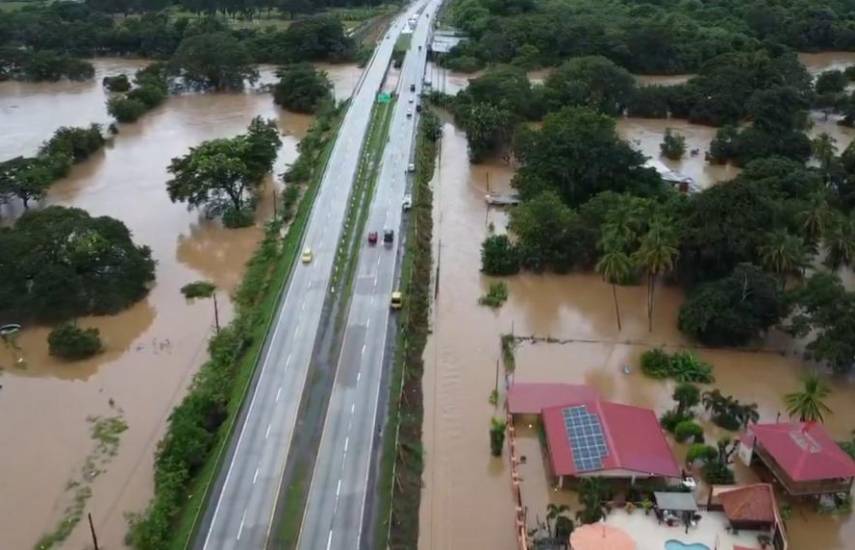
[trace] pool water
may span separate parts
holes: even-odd
[[[665,542],[665,550],[711,550],[707,545],[700,543],[694,543],[688,544],[675,539],[672,539]]]

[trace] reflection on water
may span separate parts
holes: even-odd
[[[639,85],[649,86],[652,85],[667,86],[685,83],[685,82],[697,75],[691,74],[679,74],[675,75],[634,75],[636,80]]]
[[[118,549],[126,530],[124,512],[141,510],[150,496],[153,454],[169,414],[206,356],[206,342],[213,329],[212,300],[185,301],[178,289],[196,279],[211,279],[218,287],[221,322],[227,322],[234,315],[229,296],[236,288],[245,264],[262,234],[260,223],[272,213],[275,181],[269,176],[260,195],[257,226],[231,231],[180,204],[170,203],[165,187],[168,162],[203,140],[240,134],[256,114],[277,120],[283,143],[273,171],[280,174],[297,155],[297,144],[312,122],[310,116],[290,114],[274,106],[271,95],[250,91],[235,94],[191,94],[173,97],[134,124],[121,126],[121,133],[102,151],[73,168],[69,176],[51,187],[46,203],[81,207],[96,215],[119,217],[132,231],[135,242],[150,246],[157,262],[155,283],[147,298],[115,316],[80,319],[80,325],[99,327],[107,348],[100,356],[69,365],[47,355],[45,327],[29,327],[17,339],[27,366],[25,371],[13,366],[17,353],[0,346],[0,440],[9,452],[0,453],[0,548],[27,548],[57,522],[67,501],[64,491],[66,481],[78,471],[91,447],[86,416],[114,414],[109,401],[122,408],[129,427],[108,470],[94,480],[87,510],[93,513],[101,544]],[[0,84],[0,127],[15,129],[15,137],[0,133],[0,160],[31,151],[59,125],[89,123],[104,111],[104,96],[99,83]],[[338,90],[352,89],[359,73],[351,65],[325,67]],[[132,73],[141,63],[133,60],[96,60],[98,74]],[[81,523],[68,540],[67,548],[83,548],[89,536]],[[5,109],[14,102],[20,109]]]
[[[566,344],[522,344],[517,353],[517,379],[523,381],[553,381],[585,383],[596,387],[605,398],[664,411],[672,406],[673,383],[653,381],[642,376],[637,367],[640,353],[651,346],[689,346],[677,328],[677,313],[684,296],[678,288],[660,287],[656,291],[654,331],[647,332],[645,287],[619,287],[623,329],[618,333],[610,287],[594,274],[544,275],[525,274],[508,278],[509,300],[497,311],[477,305],[477,297],[485,293],[491,279],[479,274],[480,243],[488,234],[491,222],[501,233],[508,218],[502,210],[486,210],[482,195],[488,190],[506,192],[513,170],[500,160],[471,167],[467,159],[465,135],[446,120],[440,158],[434,182],[435,259],[439,264],[439,292],[433,311],[431,335],[425,352],[423,442],[426,453],[419,548],[427,549],[484,548],[514,550],[513,509],[507,455],[501,460],[490,457],[488,431],[491,416],[503,414],[487,400],[495,385],[500,352],[499,335],[510,332],[572,341]],[[715,365],[718,388],[746,402],[757,402],[762,420],[773,421],[782,409],[782,395],[797,388],[804,369],[781,334],[771,334],[761,351],[700,350],[698,355]],[[523,425],[518,432],[519,451],[528,458],[521,467],[523,492],[531,527],[537,515],[543,521],[548,501],[568,503],[575,510],[573,494],[552,492],[543,476],[540,446],[535,433]],[[808,510],[798,508],[789,524],[792,548],[844,549],[855,536],[855,518],[840,521],[817,516]],[[828,422],[829,429],[839,438],[850,432],[855,411],[855,381],[834,380],[829,404],[835,412]],[[721,431],[707,425],[710,440]],[[628,131],[631,120],[623,121],[622,132]],[[745,479],[751,473],[742,469],[737,473]],[[632,365],[629,375],[623,373],[623,365]],[[678,458],[686,450],[677,447]],[[655,139],[656,153],[661,137]]]

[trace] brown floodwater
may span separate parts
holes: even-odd
[[[844,70],[849,66],[855,64],[855,52],[837,51],[829,51],[831,52],[811,53],[798,53],[798,58],[812,76],[828,70]]]
[[[566,344],[524,343],[517,350],[517,380],[573,382],[591,384],[607,399],[653,408],[658,414],[672,406],[673,383],[655,381],[642,376],[637,367],[640,353],[651,346],[666,346],[672,349],[691,345],[677,330],[677,314],[684,295],[678,288],[660,286],[656,291],[654,329],[648,333],[644,287],[620,287],[618,293],[624,330],[618,332],[610,287],[594,274],[544,275],[525,274],[506,278],[510,298],[497,312],[476,303],[493,279],[479,274],[480,243],[489,233],[490,223],[501,233],[507,223],[506,211],[485,208],[484,193],[508,191],[513,168],[498,160],[473,167],[467,160],[465,134],[445,121],[441,153],[434,181],[434,254],[439,270],[439,292],[432,314],[432,330],[425,353],[424,393],[425,413],[423,441],[426,453],[419,548],[467,548],[516,549],[513,532],[514,510],[507,453],[500,459],[489,456],[489,418],[503,414],[487,400],[496,383],[500,350],[499,337],[503,333],[561,339]],[[757,351],[697,350],[700,356],[715,366],[716,387],[745,401],[758,403],[762,420],[773,422],[783,406],[782,395],[797,388],[805,368],[787,337],[773,332]],[[524,425],[517,428],[518,450],[528,460],[521,466],[522,492],[530,528],[538,517],[543,521],[548,501],[574,505],[575,496],[567,492],[554,492],[545,478],[541,450],[535,431]],[[855,536],[855,518],[822,518],[807,508],[797,507],[788,525],[793,549],[812,548],[844,549]],[[855,380],[831,379],[833,392],[827,403],[835,411],[826,424],[836,437],[848,435],[855,415]],[[737,468],[739,479],[751,479],[749,470]],[[710,440],[720,431],[707,425]],[[623,365],[631,365],[631,374],[623,374]],[[686,450],[675,446],[678,457]]]
[[[278,174],[297,156],[297,145],[313,119],[309,116],[290,113],[275,107],[269,94],[249,91],[235,94],[190,94],[173,97],[134,124],[121,126],[121,132],[102,151],[73,168],[69,176],[52,186],[45,203],[85,208],[94,215],[109,215],[122,220],[132,231],[135,242],[150,246],[157,263],[155,284],[146,298],[118,315],[80,319],[80,325],[99,327],[107,350],[93,359],[69,364],[50,358],[46,348],[47,327],[26,327],[16,340],[21,352],[0,346],[0,440],[7,451],[0,455],[0,548],[29,549],[41,535],[55,528],[72,496],[65,483],[80,476],[81,468],[93,448],[87,416],[116,414],[119,409],[129,427],[122,436],[118,453],[91,485],[93,495],[85,508],[94,515],[100,544],[112,548],[122,547],[127,526],[123,514],[142,510],[151,495],[153,454],[171,410],[206,357],[206,343],[213,330],[213,308],[210,300],[185,301],[178,289],[192,280],[207,279],[217,284],[221,323],[227,323],[234,313],[229,296],[239,282],[245,265],[261,236],[261,223],[272,214],[274,178],[269,176],[261,193],[256,226],[232,231],[168,199],[165,186],[169,161],[205,139],[235,135],[243,131],[256,114],[277,120],[283,143],[273,171]],[[0,133],[0,159],[29,153],[59,125],[104,120],[104,98],[99,82],[92,86],[63,83],[0,86],[0,105],[17,105],[13,110],[0,109],[0,127],[17,129],[15,140]],[[359,74],[351,65],[325,66],[341,99],[352,90]],[[134,72],[140,61],[96,59],[97,74]],[[73,532],[64,547],[84,548],[89,534],[82,522]],[[25,368],[13,366],[20,355],[25,361]]]

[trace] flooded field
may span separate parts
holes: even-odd
[[[121,126],[121,132],[106,148],[73,169],[69,176],[51,187],[46,203],[80,207],[95,215],[109,215],[122,220],[131,229],[135,242],[150,246],[157,263],[155,285],[145,299],[118,315],[79,320],[82,325],[100,328],[107,351],[93,359],[72,364],[57,361],[46,353],[47,328],[26,328],[17,339],[27,368],[13,367],[17,354],[0,346],[0,439],[8,451],[0,454],[0,548],[20,549],[32,547],[39,536],[55,527],[72,497],[65,483],[77,478],[94,446],[87,417],[120,414],[128,424],[114,459],[91,483],[93,495],[85,508],[94,515],[100,543],[110,548],[120,548],[126,528],[125,512],[140,511],[150,497],[153,453],[172,407],[181,398],[192,376],[206,356],[206,342],[213,329],[213,309],[210,299],[187,303],[178,290],[192,280],[207,279],[217,284],[221,322],[227,322],[233,314],[229,296],[239,282],[245,265],[261,235],[260,223],[272,214],[274,181],[270,176],[261,195],[257,226],[233,231],[169,201],[165,187],[168,161],[202,140],[239,134],[256,114],[277,120],[283,142],[274,170],[278,174],[297,156],[297,144],[311,123],[311,117],[277,109],[270,95],[250,91],[236,94],[189,94],[172,98],[134,124]],[[0,102],[18,104],[18,109],[0,110],[0,127],[16,127],[17,139],[0,136],[0,160],[31,152],[60,125],[105,121],[104,98],[99,82],[82,85],[64,83],[29,85],[32,95],[15,83],[11,103],[8,87],[0,87]],[[350,65],[326,68],[341,95],[349,94],[360,75]],[[139,61],[96,60],[98,74],[134,71]],[[64,547],[85,548],[89,535],[81,522]],[[49,108],[51,115],[28,118],[25,113]]]
[[[828,70],[844,70],[849,66],[855,64],[855,52],[835,51],[830,52],[812,53],[799,53],[798,56],[801,62],[812,75],[815,75]]]
[[[434,182],[435,258],[439,265],[439,291],[433,314],[433,330],[425,354],[424,396],[425,400],[424,444],[426,458],[419,548],[483,548],[514,550],[513,505],[507,453],[501,458],[490,457],[488,430],[491,416],[501,416],[501,409],[490,405],[487,398],[496,385],[500,353],[499,336],[504,333],[570,340],[565,344],[524,344],[518,348],[516,378],[522,381],[553,381],[585,383],[596,387],[605,398],[662,411],[672,407],[672,385],[644,378],[637,369],[639,353],[652,346],[676,347],[690,345],[677,329],[677,313],[684,296],[678,288],[660,287],[657,291],[653,333],[647,331],[644,287],[618,288],[624,330],[618,333],[610,287],[593,274],[549,275],[525,274],[508,278],[509,300],[496,312],[477,304],[478,297],[485,293],[491,278],[480,275],[480,243],[487,235],[491,221],[500,233],[507,222],[504,211],[486,210],[483,198],[489,178],[491,191],[507,191],[513,170],[500,161],[472,167],[467,160],[465,135],[446,121],[440,160]],[[804,367],[783,335],[773,333],[760,351],[699,350],[699,355],[714,365],[717,379],[715,386],[741,400],[758,403],[762,420],[773,421],[783,409],[782,395],[797,388]],[[540,446],[535,431],[522,425],[517,433],[519,450],[528,460],[521,468],[523,492],[531,527],[536,517],[544,518],[547,502],[556,500],[574,506],[572,493],[553,493],[543,475]],[[792,549],[823,548],[843,550],[855,536],[855,518],[840,520],[815,515],[810,509],[796,508],[788,524]],[[839,438],[849,433],[855,413],[855,382],[835,379],[829,405],[834,410],[827,427]],[[633,366],[629,375],[622,373],[624,364]],[[736,473],[745,479],[751,474],[743,469]]]

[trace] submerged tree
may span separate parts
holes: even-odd
[[[631,274],[633,266],[629,257],[622,249],[621,243],[613,239],[600,243],[603,253],[595,268],[605,281],[611,285],[615,309],[618,331],[622,330],[621,316],[616,289],[616,285],[627,280]]]
[[[678,254],[678,248],[679,241],[670,220],[660,219],[652,222],[647,232],[641,239],[639,248],[633,255],[633,261],[647,273],[648,290],[647,295],[647,306],[649,329],[652,333],[655,288],[658,277],[673,270]]]

